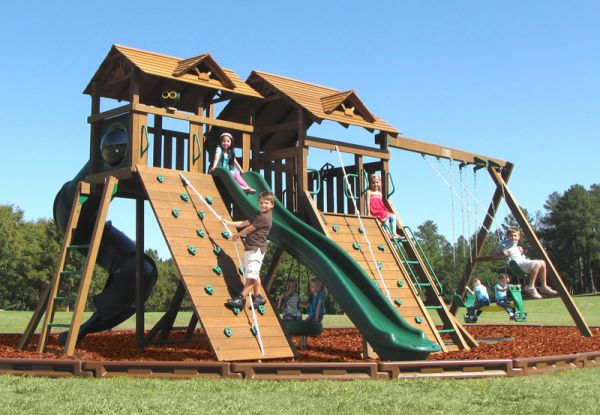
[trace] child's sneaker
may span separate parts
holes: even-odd
[[[243,189],[246,193],[251,194],[257,193],[256,192],[256,190],[252,188],[247,188]]]
[[[262,305],[266,304],[266,300],[259,294],[260,295],[253,296],[252,304],[254,308],[257,308]]]
[[[226,307],[233,309],[233,308],[237,308],[241,309],[245,307],[246,302],[245,298],[240,294],[239,295],[235,297],[228,300],[225,304]]]
[[[512,311],[509,315],[509,319],[512,320],[516,319],[515,318],[515,315]]]
[[[548,295],[555,296],[558,294],[557,291],[556,291],[551,288],[547,286],[544,286],[539,289],[540,293],[543,294]]]
[[[524,292],[529,296],[532,298],[536,299],[540,299],[543,298],[538,292],[535,287],[525,287]]]

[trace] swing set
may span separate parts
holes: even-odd
[[[446,159],[451,162],[459,162],[461,173],[460,182],[464,192],[468,194],[462,175],[462,170],[468,166],[473,166],[475,183],[477,170],[486,170],[489,174],[496,187],[480,227],[473,241],[468,237],[470,251],[465,270],[465,278],[460,280],[451,307],[451,312],[456,314],[458,307],[463,306],[467,307],[473,304],[474,298],[464,289],[474,277],[474,271],[477,265],[482,262],[502,259],[497,256],[487,256],[483,254],[485,244],[488,238],[492,224],[495,218],[502,199],[510,210],[526,238],[531,242],[534,256],[546,261],[549,281],[553,284],[571,317],[582,334],[586,336],[591,336],[591,331],[574,302],[560,275],[516,199],[507,184],[514,167],[510,162],[480,156],[432,144],[399,137],[389,144],[392,146],[419,153],[425,158],[436,173],[449,188],[452,194],[452,200],[453,234],[454,232],[454,196],[462,202],[463,227],[464,231],[464,209],[476,216],[468,203],[429,161],[425,156],[432,156],[438,159]],[[521,280],[526,279],[526,275],[514,261],[508,261],[505,266],[506,272]],[[526,319],[526,313],[523,309],[520,292],[515,292],[514,306],[520,314],[519,319]],[[477,202],[476,196],[470,195]],[[490,312],[494,308],[487,308]]]

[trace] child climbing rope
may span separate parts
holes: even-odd
[[[237,296],[228,300],[226,306],[232,308],[244,308],[246,302],[245,298],[252,290],[253,298],[252,304],[254,308],[265,304],[265,300],[261,295],[262,286],[259,273],[266,250],[267,246],[267,239],[272,226],[272,210],[274,206],[274,195],[270,192],[262,192],[259,197],[258,204],[260,211],[253,217],[244,221],[229,221],[222,218],[221,223],[244,229],[234,234],[231,239],[234,241],[245,235],[244,245],[245,249],[243,266],[245,279],[245,284],[242,292]]]

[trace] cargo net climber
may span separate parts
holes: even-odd
[[[504,242],[500,242],[501,232],[497,224],[495,233],[483,225],[484,231],[488,234],[493,233],[499,241],[499,245],[491,255],[473,258],[474,250],[472,246],[473,236],[465,236],[465,223],[470,229],[470,217],[475,218],[473,223],[477,223],[477,213],[483,210],[493,223],[496,216],[497,211],[487,212],[477,198],[477,171],[486,165],[475,164],[473,172],[473,192],[470,191],[463,173],[467,164],[463,162],[459,164],[460,178],[451,169],[453,160],[449,160],[450,167],[443,165],[438,157],[438,164],[444,167],[450,177],[450,181],[445,177],[424,154],[424,159],[447,187],[450,191],[452,203],[452,230],[454,239],[455,225],[454,199],[457,199],[461,204],[462,232],[467,243],[462,245],[464,250],[468,248],[469,254],[467,258],[472,267],[477,261],[488,261],[505,259],[505,266],[496,273],[498,281],[493,287],[494,298],[497,305],[490,305],[490,296],[482,280],[474,275],[465,282],[465,294],[464,298],[458,294],[454,295],[453,301],[458,305],[467,308],[467,312],[464,317],[465,322],[470,323],[476,322],[483,311],[506,311],[510,319],[519,322],[526,321],[527,317],[519,284],[509,284],[511,275],[516,281],[525,280],[524,294],[531,298],[542,298],[534,286],[538,276],[541,283],[540,291],[546,295],[556,295],[556,291],[552,290],[547,284],[545,262],[541,260],[531,260],[525,257],[521,247],[513,248],[514,243],[519,241],[518,235],[512,243],[507,238]],[[470,201],[475,201],[476,207],[472,209]],[[453,256],[456,263],[456,252],[453,247]],[[452,182],[458,183],[459,193]],[[465,211],[468,215],[465,222]]]

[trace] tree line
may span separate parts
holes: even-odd
[[[544,212],[528,218],[535,229],[567,286],[573,294],[596,293],[600,282],[600,185],[594,184],[588,189],[580,185],[574,185],[562,193],[555,192],[549,195],[544,206]],[[51,219],[25,220],[23,210],[13,205],[0,205],[0,309],[21,310],[30,310],[36,307],[40,295],[49,284],[54,273],[63,237]],[[462,235],[452,243],[440,234],[434,221],[428,219],[414,230],[415,239],[419,242],[443,287],[444,296],[449,300],[461,278],[465,278],[465,269],[470,257],[475,235]],[[178,275],[172,259],[161,259],[155,250],[150,249],[145,252],[155,260],[159,273],[158,282],[146,305],[147,311],[161,311],[167,308],[175,291],[178,281]],[[306,298],[305,288],[309,280],[315,277],[310,271],[289,256],[285,255],[276,275],[271,292],[276,298],[282,291],[286,281],[292,279],[298,281],[301,297]],[[484,255],[488,255],[497,250],[503,239],[507,227],[516,225],[514,218],[510,215],[502,219],[502,223],[489,231],[488,240],[484,248]],[[492,285],[504,263],[500,262],[479,263],[474,272],[488,286]],[[102,268],[96,267],[89,296],[95,295],[102,289],[108,275]],[[73,299],[78,286],[78,277],[66,277],[61,285],[61,294]],[[81,268],[83,257],[74,252],[68,263],[72,269]],[[328,302],[328,312],[342,311],[330,296]],[[273,253],[270,248],[262,270],[267,270]],[[527,253],[528,242],[524,239],[523,243]]]

